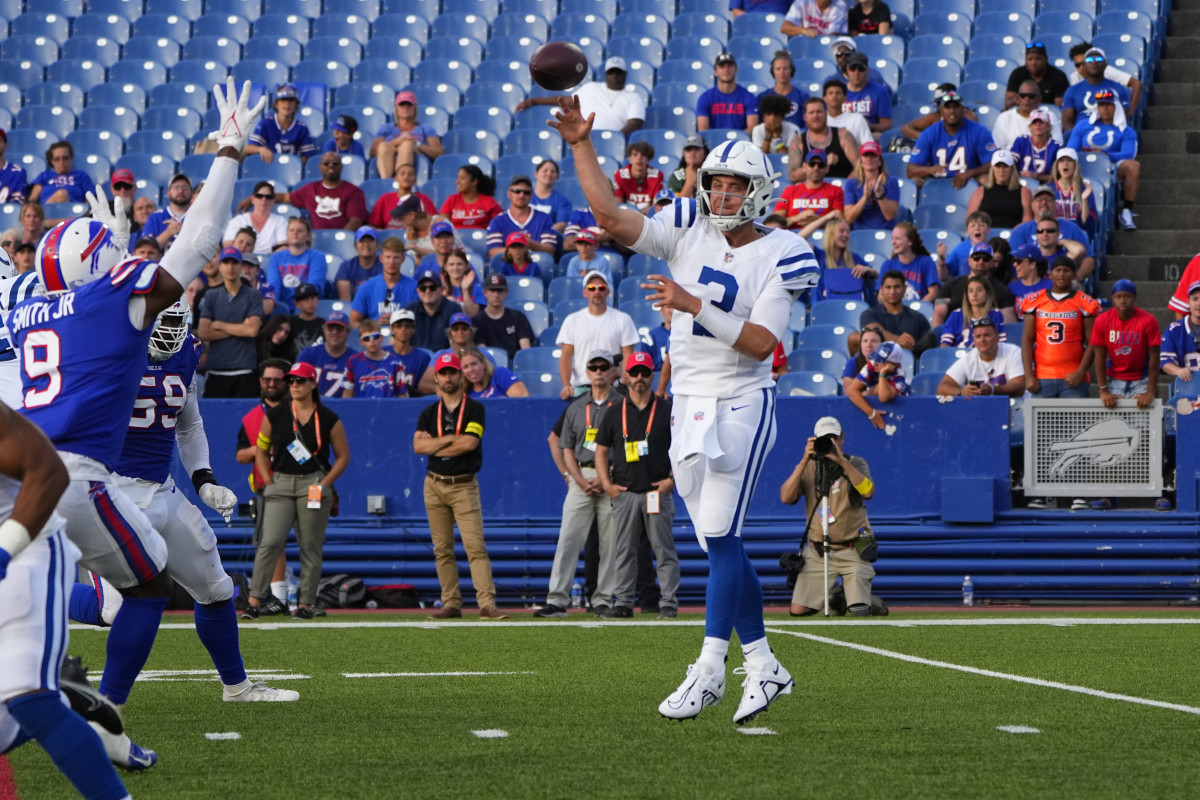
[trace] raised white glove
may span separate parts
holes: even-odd
[[[122,252],[128,252],[128,246],[130,238],[130,221],[125,212],[123,199],[119,196],[113,199],[111,209],[106,195],[102,187],[96,186],[94,193],[86,193],[85,198],[90,205],[92,218],[103,223],[111,231],[115,242]]]
[[[214,98],[220,113],[221,126],[219,131],[210,134],[209,139],[215,139],[219,147],[232,147],[242,152],[256,123],[266,106],[267,100],[265,94],[252,109],[247,107],[251,91],[251,81],[244,81],[240,94],[236,92],[233,78],[228,76],[224,89],[218,84],[213,87]]]
[[[227,523],[230,521],[237,504],[236,494],[232,490],[215,484],[205,484],[200,487],[198,494],[201,500],[208,506],[222,515]]]

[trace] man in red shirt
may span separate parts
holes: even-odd
[[[432,217],[437,214],[437,209],[429,197],[415,189],[417,174],[412,164],[402,164],[396,167],[395,178],[396,190],[381,195],[370,212],[369,224],[378,230],[389,229],[401,229],[405,227],[398,219],[391,216],[391,212],[410,196],[419,199],[419,209]]]
[[[613,178],[614,193],[618,202],[627,202],[635,205],[645,214],[651,214],[655,197],[665,187],[665,179],[661,171],[649,165],[655,154],[653,146],[643,140],[629,144],[627,151],[628,164],[618,169]]]
[[[841,187],[825,182],[828,166],[826,154],[823,150],[813,149],[808,152],[804,182],[786,187],[774,211],[787,217],[788,227],[806,237],[829,221],[833,215],[841,213],[844,208],[844,194]]]
[[[341,157],[331,151],[322,154],[319,164],[321,179],[301,186],[290,193],[276,194],[276,200],[307,210],[314,229],[341,229],[354,231],[365,224],[368,215],[363,191],[357,186],[341,179],[342,165]]]
[[[1155,399],[1159,365],[1161,332],[1155,316],[1136,307],[1136,286],[1131,280],[1123,279],[1115,282],[1112,291],[1112,308],[1100,314],[1094,323],[1088,350],[1084,357],[1085,361],[1093,359],[1100,397],[1106,408],[1115,408],[1118,398],[1136,399],[1138,408],[1147,408]]]

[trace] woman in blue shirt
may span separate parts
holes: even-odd
[[[962,307],[951,312],[943,326],[939,346],[968,349],[973,346],[973,322],[987,317],[994,321],[1001,342],[1006,341],[1006,337],[1002,313],[995,308],[996,302],[990,281],[983,277],[976,275],[968,278],[963,299]]]
[[[464,377],[468,383],[468,393],[471,398],[480,399],[506,397],[529,397],[528,388],[516,375],[506,368],[494,365],[481,351],[474,347],[466,347],[461,351],[460,358]]]
[[[822,273],[818,284],[818,298],[825,299],[834,296],[846,296],[852,294],[869,302],[872,288],[878,272],[863,263],[863,257],[849,249],[850,225],[845,219],[835,217],[825,226],[824,249],[814,249]],[[835,270],[848,270],[848,272],[832,272]]]
[[[530,204],[531,207],[546,214],[552,218],[554,230],[561,234],[569,221],[573,210],[570,200],[564,195],[554,190],[560,173],[558,163],[552,159],[546,158],[538,166],[534,174],[535,183]]]
[[[905,274],[909,289],[906,293],[905,301],[916,300],[924,300],[932,302],[936,299],[940,283],[936,265],[925,246],[917,229],[912,223],[904,222],[896,225],[893,230],[891,240],[894,256],[884,262],[880,269],[882,274],[895,269]]]
[[[881,149],[878,143],[871,141],[863,144],[860,149],[860,158],[850,177],[844,185],[844,217],[857,229],[893,229],[899,208],[900,188],[898,179],[889,175],[881,156]]]
[[[45,155],[48,168],[34,178],[28,196],[29,202],[53,203],[62,202],[84,202],[85,194],[95,192],[94,182],[86,172],[73,169],[74,154],[72,145],[64,140],[50,145]]]

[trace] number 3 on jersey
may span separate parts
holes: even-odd
[[[720,300],[710,301],[717,308],[727,313],[731,311],[734,305],[739,286],[734,276],[706,266],[701,269],[698,281],[701,285],[718,284],[723,288],[723,294]],[[712,338],[712,334],[699,324],[693,323],[693,335],[704,336]]]
[[[178,410],[186,403],[187,389],[179,375],[168,374],[161,377],[163,407],[160,414],[158,398],[150,397],[140,397],[135,401],[133,414],[129,423],[130,428],[140,429],[151,428],[157,422],[165,429],[172,429],[176,426]],[[141,379],[141,387],[154,389],[159,381],[158,376],[148,375]]]

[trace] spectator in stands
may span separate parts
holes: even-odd
[[[133,218],[134,224],[138,226],[139,230],[143,228],[152,213],[157,210],[154,200],[148,196],[144,195],[136,198],[133,204]]]
[[[167,207],[150,215],[142,231],[142,235],[155,237],[164,251],[168,249],[181,228],[187,212],[196,196],[190,178],[182,172],[173,176],[167,187]]]
[[[822,98],[810,97],[805,103],[805,116],[806,130],[802,136],[792,141],[788,156],[788,180],[794,184],[804,180],[808,153],[812,150],[823,150],[829,169],[826,177],[837,178],[848,178],[858,161],[859,144],[846,129],[829,126],[826,103]]]
[[[1098,91],[1106,90],[1110,91],[1121,107],[1120,115],[1116,117],[1116,109],[1114,108],[1115,123],[1123,127],[1126,123],[1126,114],[1132,113],[1129,91],[1118,83],[1105,77],[1106,57],[1103,50],[1093,47],[1086,51],[1082,70],[1083,80],[1070,87],[1064,95],[1062,106],[1062,127],[1064,134],[1068,134],[1081,121],[1086,121],[1096,106],[1095,95]]]
[[[332,152],[339,156],[346,155],[356,156],[365,160],[366,156],[362,143],[353,138],[358,129],[358,121],[351,115],[338,115],[334,120],[331,131],[331,137],[322,148],[322,152]]]
[[[529,392],[523,381],[507,368],[496,364],[476,347],[470,346],[463,349],[460,355],[464,377],[467,383],[468,396],[478,399],[509,397],[529,397]]]
[[[1063,147],[1057,152],[1055,161],[1051,171],[1052,180],[1049,185],[1056,199],[1056,216],[1069,219],[1085,231],[1089,240],[1096,232],[1098,215],[1091,182],[1082,178],[1079,168],[1077,151],[1069,147]]]
[[[581,230],[588,229],[597,235],[599,252],[620,254],[620,245],[615,242],[610,234],[598,225],[590,207],[574,209],[569,223],[564,231],[563,250],[565,254],[576,250],[576,237]]]
[[[1057,195],[1051,186],[1044,185],[1034,189],[1032,197],[1032,209],[1035,217],[1033,221],[1021,225],[1013,229],[1010,239],[1012,246],[1018,248],[1027,245],[1037,245],[1037,218],[1045,214],[1057,215]],[[1094,265],[1093,254],[1089,238],[1085,231],[1074,222],[1060,216],[1057,220],[1062,239],[1077,242],[1085,248],[1086,255],[1082,261],[1078,262],[1080,274],[1086,276],[1090,274]]]
[[[454,250],[447,257],[444,267],[441,271],[442,288],[445,297],[459,304],[468,317],[478,312],[480,307],[485,303],[480,276],[470,264],[467,254],[464,250]],[[511,250],[515,253],[518,248],[515,240]],[[523,234],[511,234],[511,238]]]
[[[1038,397],[1084,398],[1088,396],[1087,365],[1083,363],[1084,352],[1090,339],[1095,318],[1100,312],[1100,305],[1090,296],[1072,289],[1075,273],[1074,261],[1066,256],[1059,256],[1050,264],[1051,289],[1026,296],[1022,304],[1024,321],[1022,348],[1028,391]]]
[[[281,317],[288,319],[296,352],[288,360],[293,361],[298,353],[320,341],[322,337],[325,320],[317,314],[317,308],[320,297],[316,287],[311,284],[303,284],[294,292],[295,313],[288,317]],[[243,253],[243,278],[249,285],[254,286],[256,282],[247,276],[247,255]],[[264,300],[264,313],[270,316],[270,312],[266,310]],[[250,254],[249,258],[258,258]]]
[[[133,207],[136,189],[136,183],[133,171],[123,168],[113,171],[110,180],[110,192],[109,207],[113,209],[116,198],[121,198],[125,215],[130,222],[131,241],[137,239],[142,227],[133,220]]]
[[[842,35],[834,39],[830,45],[830,50],[836,65],[836,70],[820,80],[821,85],[834,79],[844,84],[849,82],[849,75],[846,66],[850,57],[858,52],[854,39],[847,35]],[[880,73],[868,65],[867,80],[877,84],[885,83]]]
[[[869,35],[879,34],[883,35],[892,34],[891,11],[887,4],[880,0],[859,0],[859,2],[851,7],[848,12],[848,32],[850,36]]]
[[[21,242],[27,242],[33,244],[35,249],[45,231],[45,216],[41,204],[32,200],[24,203],[21,207],[18,218],[21,228]]]
[[[26,198],[26,174],[24,169],[21,165],[5,159],[8,144],[7,133],[0,128],[0,203],[23,203]]]
[[[19,274],[33,270],[33,262],[36,248],[31,242],[23,241],[18,241],[13,253],[13,260],[16,273]]]
[[[1049,137],[1061,144],[1064,139],[1057,115],[1057,107],[1049,105],[1044,108],[1039,105],[1041,96],[1036,83],[1028,79],[1019,86],[1017,103],[1000,114],[992,126],[992,136],[997,149],[1010,149],[1017,139],[1023,136],[1029,136],[1035,112],[1039,113],[1038,118],[1049,124]]]
[[[696,102],[697,130],[722,129],[740,130],[750,133],[760,120],[757,113],[758,100],[755,95],[737,83],[737,62],[732,54],[722,53],[715,58],[714,69],[717,84],[704,92]]]
[[[1167,305],[1174,315],[1175,319],[1181,319],[1189,313],[1189,290],[1193,283],[1200,281],[1200,255],[1192,257],[1183,270],[1179,281]]]
[[[250,602],[256,608],[268,598],[273,574],[290,530],[295,529],[300,551],[300,584],[295,618],[305,620],[326,613],[316,604],[321,572],[326,528],[335,498],[334,484],[349,465],[350,453],[344,426],[336,413],[319,400],[316,371],[310,364],[296,363],[287,375],[290,400],[265,411],[258,437],[258,450],[255,455],[255,468],[263,483],[263,523],[255,557]],[[311,457],[296,459],[305,452]],[[309,505],[315,500],[318,505],[315,509]]]
[[[786,97],[772,95],[759,98],[758,109],[762,122],[755,126],[751,134],[753,144],[767,154],[779,154],[786,153],[792,140],[800,136],[801,132],[796,125],[786,120],[792,105]]]
[[[1115,409],[1118,399],[1136,399],[1138,409],[1150,407],[1156,396],[1161,349],[1161,332],[1155,316],[1136,307],[1136,285],[1128,279],[1121,279],[1112,284],[1112,308],[1099,314],[1092,329],[1086,361],[1094,363],[1100,399],[1106,408]]]
[[[789,37],[801,35],[813,38],[824,35],[844,35],[848,33],[848,12],[843,0],[794,0],[786,15],[780,29],[781,33]]]
[[[289,83],[277,85],[274,106],[274,114],[262,116],[251,135],[244,152],[245,157],[256,155],[265,163],[273,163],[275,153],[298,155],[303,163],[317,152],[316,144],[307,126],[296,118],[300,107],[299,94],[296,86]]]
[[[972,345],[966,355],[956,360],[947,371],[937,388],[937,394],[941,396],[964,396],[969,397],[995,395],[1018,397],[1024,394],[1026,386],[1025,368],[1022,362],[1022,351],[1020,346],[1002,342],[997,323],[991,316],[977,319],[971,323]]]
[[[518,230],[508,234],[506,238],[498,261],[492,260],[491,272],[508,276],[543,279],[543,272],[538,263],[531,258],[530,249],[531,245],[529,236],[526,232]]]
[[[758,111],[761,120],[764,112],[762,104],[765,99],[772,96],[786,98],[790,104],[788,110],[784,117],[784,121],[792,124],[799,130],[804,127],[803,106],[809,95],[806,91],[792,84],[795,74],[795,63],[790,53],[786,50],[776,50],[772,58],[771,65],[771,74],[774,81],[773,85],[758,95],[759,104]]]
[[[341,157],[331,152],[321,153],[319,164],[321,179],[302,185],[293,191],[276,194],[276,201],[304,209],[308,213],[314,229],[356,230],[365,224],[368,214],[362,188],[341,178],[343,166]]]
[[[786,215],[788,228],[806,237],[824,225],[835,215],[839,215],[844,205],[843,188],[825,181],[825,175],[828,168],[825,152],[818,150],[812,150],[807,153],[807,161],[804,182],[787,187],[775,207],[775,213]]]
[[[419,202],[419,209],[432,216],[437,213],[436,207],[428,196],[415,188],[417,174],[415,168],[410,164],[401,164],[395,168],[394,181],[397,187],[395,191],[387,192],[380,196],[371,211],[369,221],[371,225],[377,229],[404,227],[392,213],[402,202],[410,197],[416,197]]]
[[[962,306],[951,312],[943,326],[939,341],[941,347],[966,349],[972,347],[973,326],[976,321],[985,318],[993,319],[1000,341],[1005,341],[1006,337],[1003,316],[996,306],[996,299],[990,282],[986,276],[980,275],[968,275]]]
[[[210,398],[256,397],[259,392],[255,372],[258,362],[255,338],[263,325],[262,296],[257,290],[243,282],[241,272],[241,252],[228,247],[220,254],[219,267],[223,285],[205,293],[200,305],[198,337],[206,347],[204,396]]]
[[[446,219],[457,229],[486,229],[493,218],[503,213],[502,209],[494,199],[495,185],[494,179],[487,175],[476,165],[466,164],[458,170],[456,184],[457,192],[446,198],[441,207],[439,216]]]
[[[530,202],[531,207],[540,212],[546,214],[551,218],[554,230],[560,234],[564,231],[573,210],[570,200],[563,194],[554,190],[560,175],[559,165],[555,160],[544,157],[535,170],[533,192]]]
[[[593,130],[619,131],[626,136],[644,126],[645,104],[638,93],[625,91],[627,75],[627,65],[624,59],[618,56],[610,56],[605,62],[604,82],[588,81],[572,91],[579,97],[581,112],[585,118],[594,112]],[[556,96],[527,98],[516,105],[516,111],[520,112],[534,106],[556,105]]]
[[[19,229],[14,228],[4,231],[0,236],[0,245],[11,259],[17,245],[20,241],[21,233]]]
[[[505,350],[510,362],[517,351],[531,347],[535,337],[528,319],[522,311],[505,307],[508,294],[508,284],[505,276],[493,273],[485,280],[484,289],[486,304],[470,321],[475,331],[475,340],[478,345]]]
[[[442,349],[446,341],[446,333],[453,315],[462,311],[462,307],[458,303],[445,298],[441,274],[434,270],[423,270],[416,277],[418,300],[405,307],[415,315],[414,346],[432,351]]]
[[[1187,292],[1187,313],[1169,325],[1162,335],[1160,358],[1160,367],[1163,373],[1186,383],[1193,381],[1194,373],[1200,371],[1200,346],[1197,342],[1197,333],[1200,329],[1200,280],[1189,285]]]
[[[943,285],[935,302],[933,325],[943,325],[951,312],[963,306],[968,280],[974,276],[985,277],[988,281],[995,300],[995,307],[1000,310],[1003,321],[1007,323],[1015,322],[1014,298],[1004,282],[996,277],[995,268],[994,249],[986,240],[971,246],[968,258],[969,273],[952,279]]]
[[[297,358],[297,363],[306,363],[312,365],[316,371],[318,384],[318,393],[323,397],[340,398],[343,390],[347,363],[353,352],[348,349],[349,317],[341,311],[332,311],[323,325],[323,340],[302,351]]]
[[[448,256],[456,247],[456,239],[454,227],[450,223],[443,220],[433,223],[430,229],[430,235],[433,251],[430,255],[425,256],[417,266],[417,270],[435,270],[440,272],[444,269],[445,261]]]
[[[731,16],[735,18],[747,13],[769,13],[786,14],[791,0],[730,0],[729,5]]]
[[[861,114],[868,122],[873,133],[877,134],[890,129],[892,125],[890,91],[884,84],[869,81],[867,76],[868,60],[866,54],[856,51],[848,56],[846,61],[847,81],[847,92],[844,110]]]
[[[568,315],[561,325],[555,344],[561,346],[559,373],[562,384],[560,397],[566,400],[587,390],[592,382],[588,373],[589,365],[594,359],[588,357],[597,352],[619,354],[626,359],[640,339],[630,315],[608,306],[610,287],[602,273],[594,270],[586,275],[584,280],[583,295],[588,301],[587,306]],[[606,359],[610,367],[614,361]]]
[[[845,206],[843,212],[846,221],[858,229],[892,229],[900,209],[900,185],[898,179],[888,174],[878,142],[868,141],[860,146],[859,159],[852,176],[844,185],[844,198]]]
[[[902,125],[900,131],[903,136],[915,141],[923,131],[941,121],[941,113],[939,108],[936,108]],[[957,90],[957,85],[952,83],[942,83],[934,88],[932,102],[937,103],[941,96],[947,92]],[[978,115],[974,110],[964,107],[963,114],[967,119],[978,122]]]
[[[323,295],[325,290],[327,265],[324,254],[309,247],[311,239],[311,226],[308,219],[298,216],[289,218],[286,236],[286,248],[276,250],[267,263],[267,280],[274,288],[279,302],[291,308],[293,290],[302,283],[313,283]]]
[[[951,178],[954,188],[960,189],[973,179],[977,179],[988,171],[991,153],[996,149],[990,133],[982,124],[965,119],[962,98],[956,91],[946,91],[937,101],[942,120],[921,133],[913,149],[907,168],[907,177],[922,186],[928,178]]]
[[[509,208],[506,212],[496,215],[487,223],[487,256],[491,258],[504,252],[510,235],[517,232],[525,233],[525,246],[536,251],[553,255],[556,249],[558,238],[553,227],[553,218],[531,207],[533,184],[529,177],[517,174],[510,181],[508,189]]]
[[[862,114],[847,110],[847,85],[841,79],[829,79],[824,82],[822,96],[826,103],[828,125],[837,128],[843,128],[849,131],[858,142],[865,143],[875,141],[869,123]]]
[[[345,259],[339,266],[335,275],[335,283],[339,299],[345,302],[350,302],[360,286],[368,280],[382,274],[382,266],[378,257],[377,231],[369,226],[361,226],[355,232],[355,247],[356,255]]]
[[[399,358],[392,350],[384,348],[381,326],[375,319],[362,319],[358,327],[359,340],[363,351],[352,354],[347,364],[343,398],[394,398],[399,374],[403,368]]]
[[[643,214],[651,215],[655,198],[665,185],[665,177],[661,171],[649,165],[655,154],[653,146],[647,141],[638,141],[629,144],[626,150],[627,163],[617,169],[612,178],[614,194],[618,202],[625,202],[635,205]]]
[[[1136,158],[1139,137],[1133,127],[1128,125],[1121,127],[1114,120],[1116,99],[1112,92],[1103,89],[1094,92],[1095,110],[1092,121],[1082,121],[1073,129],[1066,149],[1071,149],[1105,153],[1116,167],[1116,176],[1122,188],[1122,209],[1119,215],[1119,220],[1124,230],[1135,230],[1136,226],[1133,220],[1133,210],[1139,187],[1140,165]]]
[[[413,210],[409,216],[408,223],[403,230],[403,239],[409,252],[414,260],[434,253],[431,234],[432,220],[431,216],[422,210]],[[409,198],[405,203],[393,210],[393,216],[397,213],[419,205],[415,198]]]
[[[1021,302],[1029,294],[1049,288],[1051,283],[1047,276],[1048,263],[1037,246],[1033,244],[1027,244],[1018,248],[1013,254],[1016,278],[1007,285],[1014,297],[1018,319],[1022,319]]]
[[[253,253],[257,240],[257,235],[252,227],[247,226],[236,231],[230,245],[244,254]]]
[[[404,243],[396,237],[388,237],[383,244],[378,274],[364,281],[354,293],[350,315],[351,327],[357,327],[363,319],[376,319],[381,325],[389,324],[391,315],[398,309],[409,307],[418,300],[417,282],[402,273],[401,269],[405,259]]]
[[[600,272],[610,286],[614,284],[611,267],[607,257],[599,254],[597,250],[598,238],[591,229],[581,230],[576,237],[576,254],[568,258],[563,273],[565,277],[583,277],[592,271]]]
[[[857,352],[848,358],[841,375],[844,396],[848,395],[850,383],[854,381],[864,368],[869,358],[884,342],[884,330],[875,323],[864,327],[859,333]],[[878,395],[878,381],[865,388],[864,393],[871,396]]]
[[[884,429],[886,413],[872,407],[866,398],[866,389],[873,387],[877,389],[877,398],[880,403],[891,403],[896,397],[909,394],[908,378],[902,366],[903,350],[895,341],[883,343],[866,358],[864,366],[857,376],[848,381],[846,394],[848,399],[867,416],[869,422],[878,429]]]
[[[882,264],[881,269],[884,273],[891,271],[897,271],[904,275],[909,289],[905,292],[904,301],[921,300],[932,302],[936,299],[941,284],[936,265],[925,245],[917,228],[911,222],[902,222],[893,227],[891,236],[892,256]]]
[[[1057,220],[1052,214],[1042,214],[1037,220],[1036,246],[1044,259],[1051,264],[1060,256],[1069,256],[1076,266],[1083,257],[1085,252],[1083,246],[1076,242],[1070,242],[1063,239]]]
[[[264,315],[271,316],[274,312],[277,302],[277,296],[273,287],[268,283],[261,267],[262,263],[262,257],[258,255],[236,247],[242,254],[242,277],[249,285],[258,289],[263,298]],[[157,241],[151,237],[144,237],[138,242],[150,244],[157,249]],[[162,256],[155,257],[148,255],[140,257],[145,257],[156,260]]]
[[[1083,42],[1072,47],[1069,52],[1074,68],[1066,73],[1071,87],[1085,80],[1088,52],[1094,50],[1099,52],[1092,54],[1093,58],[1099,55],[1103,60],[1104,65],[1103,77],[1116,83],[1129,91],[1129,108],[1132,114],[1138,110],[1144,84],[1134,75],[1119,69],[1108,64],[1102,50],[1098,48],[1093,48],[1089,42]],[[1123,118],[1124,108],[1117,112]]]
[[[412,341],[415,331],[415,314],[409,309],[397,309],[391,313],[390,322],[392,345],[392,352],[400,362],[400,366],[395,375],[393,393],[395,397],[414,397],[420,395],[419,386],[420,378],[425,374],[432,360],[431,354],[426,350],[414,348]]]
[[[252,228],[256,235],[254,251],[261,255],[270,255],[278,244],[285,242],[288,223],[287,218],[274,212],[275,192],[273,184],[266,180],[260,180],[255,185],[250,198],[250,210],[233,217],[226,226],[223,237],[225,246],[235,246],[233,241],[238,231],[246,227]]]
[[[394,99],[395,121],[382,123],[375,133],[368,155],[376,160],[377,169],[381,178],[390,178],[397,174],[400,165],[405,164],[415,167],[418,154],[432,162],[444,153],[444,146],[437,131],[430,125],[418,121],[417,97],[410,91],[399,91]]]
[[[896,270],[883,272],[880,284],[879,305],[867,309],[860,315],[859,328],[863,329],[873,324],[882,329],[885,341],[895,342],[918,357],[926,349],[936,346],[929,320],[921,313],[904,305],[904,297],[908,285],[904,274]],[[859,332],[852,332],[848,338],[850,353],[857,353],[859,346]]]
[[[989,170],[982,184],[974,190],[967,204],[967,212],[983,211],[989,215],[993,224],[1001,228],[1013,228],[1032,219],[1032,196],[1030,190],[1022,185],[1015,166],[1017,160],[1009,150],[997,149],[992,153]]]
[[[679,197],[689,198],[694,197],[698,180],[698,171],[708,153],[708,148],[702,137],[697,134],[690,134],[685,140],[682,155],[676,168],[667,178],[667,189]]]
[[[849,250],[851,226],[844,218],[834,216],[827,224],[824,231],[823,248],[815,248],[814,253],[822,270],[822,275],[818,285],[818,296],[824,299],[830,294],[831,284],[842,287],[854,281],[848,282],[832,274],[835,270],[849,270],[851,277],[859,281],[861,299],[867,300],[875,293],[867,288],[873,287],[878,271],[864,264],[862,256]],[[847,290],[841,289],[834,294],[846,294]]]
[[[1062,145],[1060,141],[1056,141],[1051,135],[1053,120],[1053,115],[1044,108],[1037,108],[1030,112],[1028,123],[1028,133],[1018,136],[1013,142],[1010,150],[1016,158],[1019,174],[1023,177],[1037,180],[1042,183],[1049,181],[1052,166]]]
[[[1014,69],[1010,74],[1007,82],[1004,105],[1006,110],[1017,104],[1021,84],[1027,81],[1032,81],[1037,85],[1040,96],[1040,104],[1052,104],[1063,107],[1064,96],[1069,86],[1067,77],[1063,71],[1050,64],[1045,46],[1041,41],[1031,41],[1025,45],[1025,64]]]
[[[276,358],[290,361],[295,358],[297,351],[289,318],[281,315],[277,315],[268,318],[255,338],[257,356],[260,361],[272,358]]]
[[[144,236],[135,240],[132,250],[132,255],[139,258],[157,261],[161,259],[163,252],[158,240],[149,236]]]
[[[66,141],[59,141],[50,145],[45,154],[47,169],[37,175],[29,184],[27,194],[28,200],[32,203],[84,202],[86,194],[95,192],[94,182],[85,171],[73,169],[74,152],[72,145]]]

